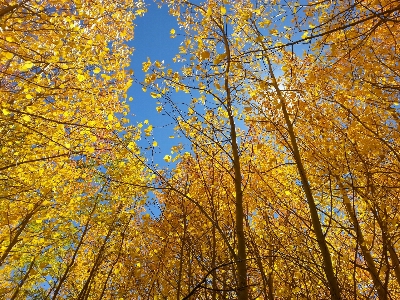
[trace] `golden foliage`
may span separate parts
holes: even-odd
[[[125,71],[131,51],[123,42],[133,37],[131,20],[146,11],[142,2],[97,0],[55,1],[27,1],[0,1],[0,75],[1,97],[0,128],[1,135],[0,178],[0,296],[7,299],[256,299],[396,299],[400,297],[399,230],[399,172],[400,152],[398,122],[399,118],[399,4],[392,1],[307,1],[303,3],[282,1],[207,1],[203,3],[166,0],[171,15],[177,17],[178,27],[170,31],[171,38],[184,37],[172,68],[149,58],[142,65],[145,76],[142,89],[157,101],[157,111],[167,114],[173,119],[177,133],[188,140],[187,145],[177,144],[163,159],[174,168],[161,170],[144,160],[137,143],[143,123],[136,128],[127,126],[120,114],[127,114],[126,93],[133,81]],[[161,211],[160,216],[152,217],[144,211],[143,204],[153,195]],[[185,92],[185,104],[171,103],[171,93]],[[153,127],[145,120],[144,136],[152,137]],[[151,139],[150,148],[162,147],[162,141]]]

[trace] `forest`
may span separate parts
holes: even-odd
[[[253,300],[330,299],[334,300],[363,299],[400,300],[400,52],[400,2],[393,0],[158,0],[156,4],[167,9],[176,20],[176,27],[170,31],[170,38],[182,40],[171,64],[149,58],[142,62],[142,69],[131,70],[131,59],[135,60],[135,51],[127,42],[133,39],[136,19],[145,18],[149,3],[141,0],[0,0],[0,300],[55,300],[59,299],[92,300],[230,299]],[[135,86],[153,98],[158,113],[173,125],[175,144],[159,163],[152,158],[152,151],[166,141],[153,139],[155,128],[151,122],[130,122],[130,114],[136,110],[128,91]],[[151,207],[159,209],[159,214],[149,213]],[[138,81],[138,73],[146,74]]]

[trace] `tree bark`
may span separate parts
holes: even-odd
[[[384,300],[388,298],[387,293],[379,277],[379,273],[376,267],[372,256],[370,252],[366,246],[364,237],[354,210],[343,186],[338,176],[335,177],[338,183],[340,190],[342,194],[343,200],[347,214],[348,214],[356,232],[356,239],[359,244],[368,267],[368,272],[370,273],[375,286],[376,291],[378,292],[379,298]]]
[[[324,270],[328,283],[332,300],[341,300],[341,295],[339,285],[334,270],[329,250],[323,233],[316,206],[306,172],[304,168],[294,131],[293,125],[290,120],[285,99],[280,89],[272,68],[272,64],[268,56],[266,56],[270,75],[272,80],[272,85],[274,88],[281,103],[281,107],[289,135],[294,159],[301,179],[302,187],[305,193],[310,212],[313,227],[321,253],[322,254]]]

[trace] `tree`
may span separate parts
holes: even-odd
[[[60,298],[71,294],[85,300],[95,279],[104,286],[103,294],[109,294],[107,280],[99,275],[101,269],[112,268],[121,257],[116,254],[107,256],[111,261],[104,261],[105,253],[121,248],[125,241],[119,237],[130,221],[129,212],[138,211],[137,202],[143,194],[141,189],[122,187],[110,182],[109,177],[129,176],[132,182],[142,182],[142,168],[125,156],[128,147],[134,148],[140,131],[125,125],[127,119],[117,118],[117,114],[127,115],[126,92],[132,81],[125,68],[129,66],[128,57],[131,51],[124,42],[133,36],[133,18],[143,13],[142,4],[122,1],[29,1],[0,1],[1,50],[0,57],[1,114],[0,199],[1,216],[0,245],[0,296],[5,299]],[[90,275],[86,280],[86,269],[92,265]]]
[[[180,74],[156,61],[144,83],[153,86],[156,97],[173,98],[168,91],[173,89],[191,94],[192,101],[188,109],[187,118],[177,118],[176,122],[189,138],[194,154],[202,153],[214,161],[214,165],[224,165],[218,161],[219,151],[211,151],[213,144],[228,156],[235,167],[236,129],[225,125],[243,120],[249,129],[244,135],[255,141],[270,144],[275,151],[271,155],[281,152],[285,153],[284,164],[294,164],[297,170],[283,172],[296,186],[279,176],[279,181],[295,203],[295,214],[307,227],[316,251],[303,266],[310,272],[310,265],[316,264],[317,268],[314,272],[326,274],[319,281],[327,288],[332,299],[348,298],[352,294],[368,295],[375,292],[380,299],[388,299],[395,290],[389,269],[393,269],[396,277],[398,262],[396,250],[385,237],[387,212],[377,204],[376,200],[359,201],[367,196],[360,187],[376,190],[371,184],[370,165],[355,145],[356,136],[350,139],[355,156],[349,157],[346,145],[351,131],[358,136],[361,125],[366,131],[366,138],[360,139],[364,151],[370,149],[374,140],[382,161],[387,148],[396,154],[393,144],[397,126],[394,120],[398,81],[394,72],[396,59],[388,49],[396,49],[397,24],[399,7],[392,3],[377,2],[369,3],[291,3],[231,2],[210,1],[200,5],[186,1],[170,1],[171,13],[175,15],[186,37],[175,60],[184,63]],[[251,243],[258,230],[249,226],[244,237],[245,251],[254,250],[253,257],[246,256],[246,261],[262,257],[258,251],[260,241]],[[376,228],[368,220],[366,211],[362,220],[357,215],[366,209],[371,211],[372,219],[379,223],[383,233],[369,232],[368,228]],[[362,176],[342,167],[358,162],[363,164]],[[242,169],[234,178],[242,190],[246,176]],[[254,199],[239,200],[236,193],[236,205],[254,207]],[[265,168],[256,162],[254,171],[270,186],[265,179]],[[241,142],[237,152],[239,163],[248,156]],[[303,43],[312,43],[303,56],[294,47]],[[366,242],[381,238],[383,243],[374,250]],[[247,292],[241,293],[243,282],[237,284],[238,298],[247,299]],[[245,212],[253,217],[267,208],[263,207]],[[239,214],[236,210],[236,225],[249,216]],[[345,265],[354,269],[353,276],[341,271]],[[355,260],[340,261],[344,251]],[[284,26],[286,17],[292,17],[293,27]],[[300,205],[308,205],[308,211],[299,215]],[[263,263],[259,262],[257,267],[261,274],[265,274]],[[248,287],[250,278],[246,266],[244,273]],[[261,160],[253,152],[247,160]],[[182,115],[181,107],[175,105],[175,114]],[[158,78],[164,79],[164,87],[154,81]],[[366,176],[368,183],[354,183]],[[276,207],[273,197],[269,196],[270,206]],[[146,72],[151,65],[149,61],[143,65]],[[381,102],[383,94],[388,100],[386,105]],[[369,95],[365,103],[359,95]],[[315,297],[315,291],[309,291],[308,297]],[[209,98],[214,98],[217,104],[210,104]],[[299,251],[296,260],[305,254]],[[264,287],[269,280],[263,277]],[[345,154],[341,162],[339,152]],[[384,124],[382,129],[378,129],[377,124]],[[349,186],[354,195],[348,195]],[[283,72],[276,71],[280,64]],[[198,91],[206,93],[197,97]],[[355,109],[365,112],[362,116]],[[353,279],[353,283],[347,282],[349,277]],[[362,284],[371,288],[359,288]],[[344,115],[335,115],[338,110]],[[238,241],[241,232],[237,229]]]
[[[125,92],[131,83],[127,71],[129,50],[122,42],[132,35],[131,19],[146,12],[143,3],[132,4],[124,1],[12,2],[0,5],[0,18],[4,35],[1,40],[1,107],[2,155],[0,162],[2,201],[0,294],[7,299],[220,299],[398,299],[400,292],[400,269],[398,253],[399,188],[398,101],[399,97],[398,28],[400,6],[396,2],[378,1],[281,2],[277,1],[207,1],[203,3],[165,0],[182,30],[171,30],[171,37],[184,36],[173,67],[150,59],[142,64],[146,76],[143,85],[159,103],[158,111],[169,116],[176,126],[176,135],[186,139],[188,144],[178,144],[164,158],[170,169],[151,164],[137,146],[142,124],[130,128],[118,114],[128,113]],[[149,216],[144,206],[151,190],[160,208],[160,216]],[[177,103],[176,92],[186,93],[184,103]],[[151,136],[152,126],[147,125],[145,136]]]

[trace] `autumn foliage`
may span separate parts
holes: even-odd
[[[4,1],[0,3],[0,210],[0,299],[15,299],[400,299],[400,188],[399,101],[400,79],[400,4],[395,1],[204,1],[162,0],[177,21],[177,28],[171,30],[171,38],[183,39],[172,65],[149,59],[143,63],[144,82],[136,82],[158,102],[157,111],[174,124],[178,144],[164,158],[167,164],[153,164],[146,151],[140,148],[140,139],[151,137],[153,126],[128,125],[128,89],[135,80],[128,70],[131,51],[126,42],[132,38],[135,18],[146,13],[146,4],[140,1],[112,0],[34,1],[28,0]],[[161,214],[152,217],[146,211],[153,196]]]
[[[0,5],[1,29],[0,47],[1,123],[0,190],[0,240],[1,244],[0,299],[58,299],[68,297],[80,299],[102,295],[111,299],[116,292],[110,289],[117,273],[124,245],[134,242],[123,235],[131,222],[138,221],[132,211],[145,191],[132,187],[123,187],[109,180],[113,178],[129,177],[132,183],[142,182],[142,167],[126,154],[133,150],[138,131],[125,126],[127,119],[117,118],[117,114],[126,114],[128,109],[124,96],[132,81],[125,68],[130,65],[128,58],[131,50],[123,43],[133,35],[132,20],[139,4],[115,1],[2,1]]]

